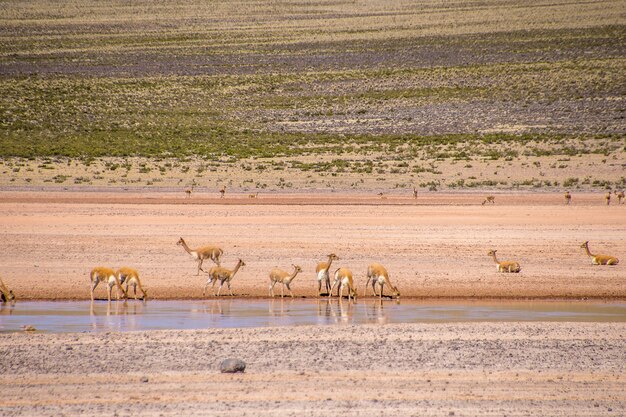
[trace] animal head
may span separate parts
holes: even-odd
[[[356,302],[357,294],[357,290],[356,286],[353,288],[351,288],[351,295],[354,299]]]
[[[295,271],[298,272],[302,272],[302,270],[300,266],[298,265],[291,265],[293,266]]]
[[[583,248],[587,247],[587,246],[589,242],[590,241],[584,241],[586,242],[582,243],[580,247]]]
[[[491,250],[488,252],[488,256],[492,256],[496,254],[497,250]]]
[[[240,261],[238,261],[240,265],[240,267],[242,267],[246,265],[244,261],[240,259],[238,260]]]
[[[15,299],[15,296],[12,290],[9,290],[7,294],[3,293],[5,292],[0,292],[0,300],[3,302],[7,302],[11,301]]]
[[[392,296],[394,296],[398,298],[400,298],[400,293],[396,286],[391,286]]]
[[[336,254],[332,253],[328,255],[329,259],[334,260],[338,260],[340,259]]]
[[[183,245],[184,243],[184,241],[182,237],[181,236],[177,243],[177,245]]]

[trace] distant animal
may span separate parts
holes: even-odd
[[[580,247],[584,249],[586,253],[591,259],[592,265],[607,265],[611,266],[619,264],[619,260],[615,257],[607,255],[595,255],[590,252],[588,245],[590,241],[585,241]]]
[[[386,199],[387,198],[384,194],[383,192],[379,192],[377,195],[382,199]]]
[[[605,197],[607,207],[609,205],[610,205],[611,198],[611,194],[609,191],[608,193],[606,193]]]
[[[284,297],[284,287],[286,286],[289,292],[292,299],[294,296],[290,288],[290,284],[298,273],[302,272],[301,266],[297,265],[292,265],[294,269],[293,273],[288,272],[277,268],[271,269],[269,276],[270,278],[269,295],[274,298],[274,293],[273,289],[276,284],[279,283],[281,284],[281,297]]]
[[[496,268],[498,272],[515,273],[519,273],[521,270],[520,263],[513,261],[506,261],[498,262],[496,255],[497,250],[491,250],[488,252],[488,256],[492,256],[494,261],[496,264]]]
[[[134,295],[134,299],[137,300],[137,286],[142,293],[142,298],[145,302],[147,300],[148,296],[147,290],[143,288],[139,276],[138,272],[134,269],[127,267],[121,267],[115,272],[121,285],[126,284],[125,289],[126,295],[128,292],[129,286],[133,286]]]
[[[418,192],[417,188],[414,187],[413,190],[413,198],[416,199],[418,198]]]
[[[329,294],[331,294],[337,284],[339,285],[339,289],[338,294],[340,300],[343,296],[343,291],[344,287],[347,287],[348,293],[348,301],[353,297],[356,302],[357,294],[357,290],[354,284],[352,272],[347,268],[341,268],[337,269],[334,274],[334,280],[333,285]]]
[[[192,257],[198,261],[197,275],[199,275],[204,259],[210,259],[215,262],[219,267],[220,263],[220,258],[223,253],[222,249],[216,246],[206,246],[194,249],[191,249],[186,243],[182,237],[181,237],[177,243],[177,245],[182,246],[186,252],[190,254]]]
[[[376,285],[380,286],[380,297],[382,300],[383,294],[384,285],[388,285],[390,289],[392,297],[400,298],[400,293],[397,287],[393,286],[390,281],[388,272],[384,266],[378,263],[373,263],[368,266],[367,273],[367,280],[363,295],[365,296],[367,292],[367,288],[371,280],[374,295],[377,296]]]
[[[495,197],[496,196],[490,195],[485,198],[485,199],[482,203],[482,205],[486,205],[484,204],[489,203],[495,204]]]
[[[258,194],[260,193],[257,192],[253,194],[249,194],[248,197],[249,198],[253,199],[258,198]]]
[[[192,186],[186,189],[185,190],[186,198],[191,198],[192,193],[194,188],[194,185],[192,185]]]
[[[623,204],[623,201],[625,197],[624,191],[619,191],[618,193],[617,189],[614,193],[618,199],[618,204]]]
[[[564,195],[565,201],[567,206],[568,205],[569,205],[571,201],[572,197],[569,191],[566,191]]]
[[[226,191],[226,187],[224,186],[219,190],[221,197],[219,198],[224,198],[225,193]]]
[[[102,282],[107,285],[107,291],[108,301],[111,301],[111,297],[112,287],[116,285],[117,291],[117,299],[119,299],[120,291],[124,296],[124,298],[127,298],[127,293],[122,287],[117,277],[116,273],[112,269],[105,267],[96,267],[91,270],[90,274],[91,286],[91,300],[94,301],[94,292],[99,283]]]

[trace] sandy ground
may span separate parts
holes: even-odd
[[[565,206],[561,194],[496,194],[496,205],[480,206],[485,194],[423,194],[416,199],[391,196],[386,200],[366,195],[275,195],[253,200],[244,195],[231,195],[226,198],[185,198],[176,193],[115,193],[93,192],[73,193],[3,192],[0,196],[0,261],[2,277],[21,299],[89,299],[89,269],[101,265],[117,268],[126,265],[138,269],[151,298],[200,298],[207,275],[196,276],[196,262],[175,242],[183,236],[191,247],[214,244],[224,248],[223,265],[232,268],[240,257],[246,264],[233,279],[232,288],[236,296],[267,296],[268,272],[275,266],[290,270],[292,264],[300,264],[304,270],[291,284],[296,296],[317,296],[315,265],[333,251],[341,258],[332,267],[346,266],[352,270],[360,294],[363,289],[367,265],[375,260],[386,265],[403,296],[432,297],[578,298],[583,297],[626,298],[626,282],[622,264],[613,267],[593,266],[579,245],[589,239],[592,252],[608,253],[625,261],[626,205],[605,205],[601,194],[575,195],[571,206]],[[522,266],[521,274],[500,274],[486,252],[496,248],[502,260],[516,259]],[[105,288],[97,288],[96,298],[106,297]]]
[[[247,263],[232,282],[236,296],[266,296],[269,269],[277,265],[288,269],[295,262],[305,270],[292,284],[297,296],[316,296],[315,264],[331,251],[341,256],[336,265],[352,268],[361,293],[366,265],[372,261],[384,262],[404,297],[625,298],[626,290],[622,263],[615,267],[592,266],[579,245],[589,239],[592,249],[624,258],[626,247],[624,232],[625,206],[605,206],[601,194],[575,195],[572,206],[564,206],[561,194],[497,194],[495,205],[480,206],[485,194],[423,194],[416,200],[396,195],[383,199],[366,195],[275,195],[254,199],[232,194],[224,199],[196,196],[187,201],[177,193],[65,192],[4,192],[0,193],[0,273],[20,299],[87,299],[89,295],[88,271],[97,265],[137,267],[152,298],[200,298],[205,276],[196,276],[195,262],[175,243],[181,235],[192,245],[219,244],[225,250],[223,264],[230,267],[241,257]],[[307,327],[106,333],[43,334],[13,333],[0,336],[0,416],[92,415],[96,416],[167,415],[378,416],[625,416],[626,326],[622,323],[463,323],[459,324],[349,325]],[[485,252],[496,248],[503,258],[515,258],[524,266],[520,275],[498,274]],[[218,373],[219,362],[228,357],[242,358],[249,365],[245,374],[227,375]],[[97,297],[105,297],[104,289],[98,288]]]
[[[222,329],[91,334],[11,334],[0,337],[0,415],[29,417],[59,415],[130,416],[206,415],[217,416],[325,416],[330,415],[363,416],[620,416],[626,415],[626,392],[624,387],[626,352],[625,327],[623,323],[474,323],[470,324],[446,324],[382,325],[240,329]],[[246,373],[235,375],[219,374],[219,363],[226,357],[239,357],[248,363]]]

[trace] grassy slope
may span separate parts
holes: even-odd
[[[357,159],[338,169],[365,173],[363,165],[373,152],[402,160],[499,158],[597,153],[623,158],[625,149],[624,97],[626,26],[619,18],[626,10],[623,1],[558,3],[541,1],[435,2],[266,2],[261,0],[242,2],[144,2],[87,1],[59,6],[37,1],[6,4],[0,32],[0,155],[4,157],[83,157],[119,156],[228,158],[289,157],[295,169],[312,169],[302,156],[344,153]]]

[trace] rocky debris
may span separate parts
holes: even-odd
[[[223,373],[233,373],[244,372],[246,367],[246,363],[239,359],[234,359],[230,358],[222,361],[220,365],[220,371]]]

